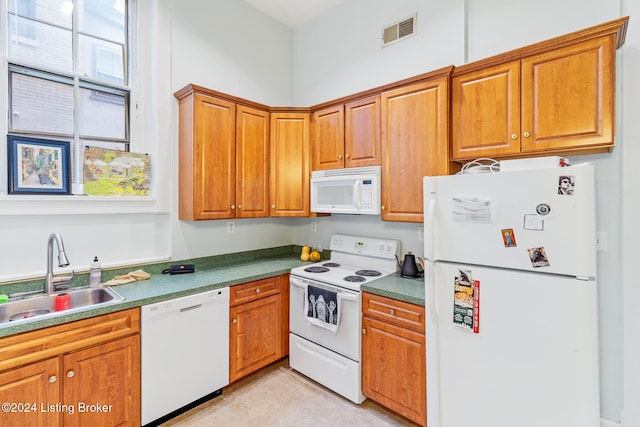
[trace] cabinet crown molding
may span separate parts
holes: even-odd
[[[502,53],[470,63],[456,67],[451,76],[455,76],[511,61],[516,60],[535,55],[588,40],[609,35],[614,35],[616,50],[624,44],[629,20],[629,16],[621,18],[583,29],[560,36]]]

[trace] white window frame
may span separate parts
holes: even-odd
[[[156,113],[152,108],[147,109],[141,108],[143,98],[147,100],[154,96],[148,80],[138,79],[139,58],[144,49],[138,46],[141,41],[145,46],[153,45],[152,39],[155,35],[150,32],[140,33],[140,23],[137,17],[143,17],[147,20],[143,28],[154,27],[155,20],[163,18],[158,11],[157,1],[150,1],[151,6],[146,4],[147,0],[130,0],[130,19],[133,24],[130,31],[129,73],[130,81],[129,119],[130,145],[131,151],[149,153],[152,161],[151,169],[152,177],[152,196],[124,196],[120,197],[44,195],[7,195],[8,181],[6,172],[7,152],[6,136],[8,131],[8,122],[6,117],[0,121],[0,134],[2,138],[0,145],[0,164],[4,165],[0,170],[5,172],[0,174],[0,218],[4,215],[61,215],[84,214],[106,214],[169,213],[170,194],[166,192],[156,192],[157,180],[162,180],[164,185],[168,184],[165,172],[157,172],[162,164],[168,166],[166,157],[159,158],[160,149],[150,141],[158,134],[149,123],[155,121],[150,117]],[[0,101],[0,110],[8,112],[8,60],[5,50],[2,56],[0,74],[0,83],[4,89]],[[0,1],[0,18],[7,22],[7,2]],[[154,54],[146,53],[144,69],[155,70],[153,64],[146,64]],[[7,43],[5,30],[0,35],[0,46],[6,49]],[[152,15],[137,12],[140,7],[150,8]]]

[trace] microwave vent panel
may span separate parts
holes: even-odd
[[[392,24],[382,29],[382,47],[385,47],[409,36],[415,35],[416,33],[417,14],[414,14],[409,17]]]

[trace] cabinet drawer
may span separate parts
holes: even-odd
[[[279,277],[273,277],[230,287],[230,306],[232,306],[245,303],[280,293],[280,282]]]
[[[421,306],[381,296],[363,292],[362,307],[363,316],[366,316],[379,319],[395,325],[413,330],[418,332],[425,333],[425,309]]]
[[[73,351],[138,333],[140,329],[140,312],[138,308],[121,311],[41,329],[10,336],[0,339],[0,371],[58,355],[67,352]]]

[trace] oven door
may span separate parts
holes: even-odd
[[[361,297],[360,292],[354,291],[291,275],[290,280],[290,332],[340,354],[358,363],[360,359],[361,325]],[[340,301],[338,308],[340,316],[336,332],[308,321],[305,302],[308,297],[308,285],[323,289],[337,294]]]

